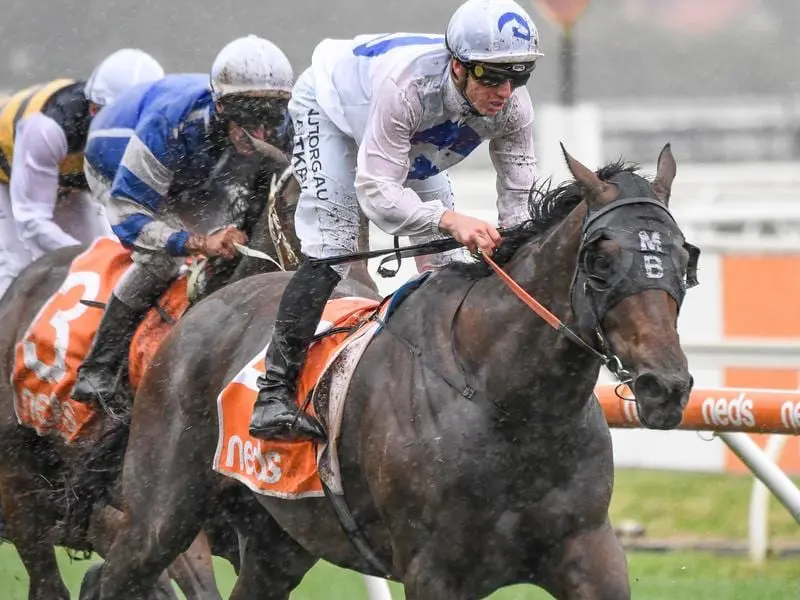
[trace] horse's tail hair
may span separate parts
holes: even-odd
[[[129,422],[117,423],[88,449],[82,459],[80,467],[74,469],[66,481],[64,489],[66,504],[63,527],[64,531],[79,535],[87,530],[92,513],[98,504],[110,503],[112,490],[120,475],[130,430]]]

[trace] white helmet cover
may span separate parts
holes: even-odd
[[[112,104],[119,96],[130,88],[137,84],[161,79],[164,75],[164,71],[160,64],[149,54],[139,49],[125,48],[113,53],[104,59],[93,71],[84,88],[84,93],[87,99],[100,106],[106,106]]]
[[[446,44],[453,56],[462,62],[507,63],[531,63],[543,55],[538,50],[539,38],[537,29],[532,19],[522,7],[512,0],[467,0],[454,13],[448,25],[446,35]]]
[[[293,71],[287,56],[272,42],[254,35],[250,35],[235,40],[227,44],[218,54],[211,69],[211,90],[215,100],[230,94],[269,92],[280,92],[291,93],[293,82]]]

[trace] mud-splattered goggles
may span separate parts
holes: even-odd
[[[220,99],[223,116],[248,131],[256,131],[262,126],[267,129],[274,129],[284,124],[286,119],[288,100],[284,99],[269,98],[254,96],[228,96]]]
[[[481,63],[465,63],[468,73],[480,84],[490,87],[496,87],[502,85],[508,80],[513,88],[523,87],[529,80],[536,65],[535,61],[524,63],[495,64]]]

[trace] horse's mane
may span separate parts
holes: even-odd
[[[528,219],[511,229],[504,231],[502,244],[492,257],[500,265],[507,263],[522,246],[533,240],[543,237],[564,220],[583,199],[578,185],[573,178],[553,188],[550,178],[535,183],[528,196]],[[458,271],[462,278],[476,279],[487,276],[493,272],[484,261],[450,264],[447,269]],[[639,164],[627,163],[621,159],[607,164],[596,171],[599,178],[606,181],[623,172],[638,174]]]

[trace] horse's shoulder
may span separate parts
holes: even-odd
[[[391,319],[401,331],[411,339],[422,341],[424,339],[433,340],[435,332],[450,327],[454,314],[477,280],[467,277],[461,270],[444,268],[432,273],[425,281],[407,295],[392,314]]]
[[[284,286],[289,280],[294,272],[280,271],[272,271],[274,272],[259,273],[246,277],[230,283],[219,291],[225,290],[234,293],[239,293],[252,290],[263,289],[279,286]]]
[[[446,303],[456,298],[460,299],[465,295],[478,279],[457,268],[443,268],[435,272],[409,296],[408,300],[420,304],[432,303],[437,304],[441,302]]]

